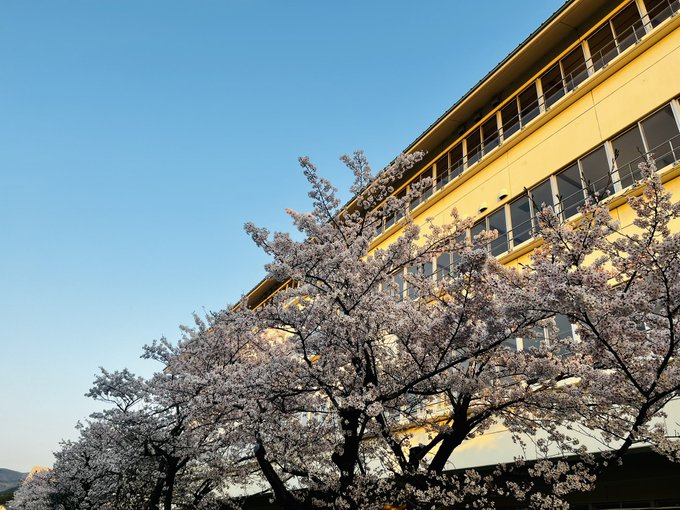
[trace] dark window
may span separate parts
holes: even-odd
[[[451,178],[455,178],[461,174],[464,168],[463,149],[462,143],[458,143],[449,153],[450,169]]]
[[[412,200],[410,206],[411,210],[431,196],[433,191],[432,184],[433,169],[434,168],[430,167],[417,178],[414,180],[414,184],[419,185],[425,179],[430,179],[430,184],[426,186],[421,188],[421,194],[417,197]]]
[[[536,117],[540,112],[536,86],[534,82],[522,92],[518,95],[520,106],[520,116],[522,127],[530,121]]]
[[[532,334],[531,337],[523,337],[523,350],[529,350],[533,349],[537,350],[540,349],[541,344],[545,339],[545,329],[539,326],[535,326],[532,330]]]
[[[403,299],[404,291],[404,277],[403,270],[399,270],[398,272],[394,274],[393,279],[396,288],[394,292],[396,293],[397,300],[401,301]]]
[[[424,277],[428,278],[432,276],[432,262],[427,262],[425,263],[419,264],[408,268],[408,273],[411,279],[408,285],[408,294],[410,299],[415,299],[420,297],[420,293],[417,288],[412,282],[414,280],[418,280]]]
[[[385,230],[386,230],[395,224],[395,216],[394,214],[390,214],[385,220]]]
[[[503,132],[503,137],[505,140],[520,129],[520,124],[519,113],[517,103],[517,99],[515,97],[501,109],[501,117]]]
[[[396,215],[396,220],[398,220],[404,217],[405,213],[405,204],[401,204],[403,205],[396,211],[395,217]],[[405,187],[403,190],[396,194],[396,199],[402,201],[406,195],[407,191]]]
[[[463,167],[463,161],[462,144],[458,143],[454,148],[449,151],[448,155],[445,155],[440,158],[437,163],[437,188],[440,189],[454,178],[462,173]]]
[[[565,84],[568,91],[570,91],[577,87],[580,83],[586,79],[588,75],[585,59],[582,46],[580,45],[575,48],[561,60],[562,68],[564,75]]]
[[[638,9],[634,2],[631,3],[611,19],[616,38],[619,48],[620,53],[635,43],[644,35],[644,31]]]
[[[456,246],[459,246],[462,251],[466,243],[467,237],[466,232],[463,232],[455,238]],[[454,267],[461,263],[461,259],[460,250],[455,250],[452,254],[451,262]]]
[[[496,256],[508,251],[508,239],[505,214],[505,209],[501,207],[501,209],[492,214],[488,218],[488,229],[491,231],[496,230],[498,234],[498,237],[490,242],[490,247],[492,255]]]
[[[648,150],[652,152],[658,169],[671,164],[680,159],[680,140],[678,128],[670,104],[663,108],[641,122],[643,134],[647,143]]]
[[[645,161],[642,156],[645,152],[645,148],[638,125],[637,124],[612,140],[619,177],[622,187],[626,187],[630,185],[641,177],[638,166],[640,162]]]
[[[486,230],[486,223],[484,218],[473,225],[471,229],[471,238],[473,243],[478,243],[478,241],[474,239],[477,236],[481,233]],[[480,246],[475,246],[478,247]]]
[[[572,337],[572,325],[568,317],[564,315],[558,314],[554,318],[557,329],[557,339],[563,339]]]
[[[609,163],[604,146],[602,146],[579,160],[581,166],[582,174],[589,195],[593,197],[597,194],[599,199],[606,197],[606,192],[613,193],[614,190],[610,172]]]
[[[517,246],[523,242],[529,240],[531,237],[531,212],[528,195],[525,195],[511,202],[510,207],[513,246]]]
[[[602,68],[618,54],[611,28],[608,22],[587,39],[590,50],[591,57],[594,68],[596,71]]]
[[[584,202],[584,197],[579,168],[577,163],[574,164],[557,174],[556,178],[558,190],[558,199],[560,203],[563,216],[565,219],[570,217],[577,213],[579,208]]]
[[[449,169],[448,154],[444,154],[442,157],[437,160],[436,165],[437,173],[437,177],[438,183],[444,181],[448,183],[450,179],[449,174]],[[438,185],[438,188],[442,186]]]
[[[554,104],[559,99],[564,96],[565,91],[561,73],[560,66],[556,64],[541,76],[541,81],[546,109]]]
[[[644,1],[650,21],[653,27],[655,27],[668,18],[680,9],[680,2],[677,0],[644,0]]]
[[[499,137],[497,121],[495,114],[482,125],[483,146],[484,154],[486,154],[493,149],[498,146],[500,141]]]
[[[538,215],[544,206],[553,206],[553,197],[549,179],[547,179],[530,190],[534,211],[534,216]]]
[[[466,138],[467,150],[467,166],[470,166],[479,160],[481,156],[480,129],[476,129]]]
[[[437,257],[437,278],[439,281],[444,277],[451,274],[451,270],[452,258],[450,253],[443,253]]]

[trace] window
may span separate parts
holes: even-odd
[[[466,147],[467,165],[468,167],[480,160],[481,154],[481,149],[480,130],[476,128],[466,139]]]
[[[641,177],[638,166],[640,162],[645,161],[642,155],[646,152],[639,127],[637,124],[612,140],[619,178],[623,188],[630,185]]]
[[[473,225],[470,231],[470,235],[472,243],[477,243],[478,241],[474,238],[486,230],[486,222],[484,218]],[[480,246],[476,246],[474,247],[478,247]]]
[[[427,187],[421,188],[421,194],[412,200],[409,207],[411,211],[412,210],[431,196],[433,191],[432,184],[431,182]],[[425,179],[432,179],[433,173],[433,169],[434,168],[430,167],[412,182],[418,186]]]
[[[405,197],[407,192],[407,188],[403,188],[400,192],[396,194],[396,199],[400,201],[402,201]],[[405,215],[405,211],[403,207],[396,211],[396,212],[395,216],[397,221],[404,217]]]
[[[512,230],[511,231],[513,247],[515,247],[531,238],[531,230],[532,226],[531,221],[531,209],[529,203],[529,198],[527,194],[513,201],[510,205],[510,210]]]
[[[502,208],[489,216],[488,217],[488,230],[491,231],[496,230],[498,233],[498,237],[490,242],[491,255],[497,256],[509,250],[509,247],[505,214],[505,208]]]
[[[438,159],[436,163],[437,177],[437,189],[441,188],[442,186],[450,181],[450,176],[448,154],[444,154],[443,156]]]
[[[550,180],[547,179],[530,190],[530,194],[532,199],[532,206],[534,210],[533,214],[535,218],[544,206],[553,206],[553,194],[551,189]]]
[[[454,148],[450,153],[444,155],[438,159],[436,164],[437,170],[437,189],[441,189],[445,185],[452,179],[452,175],[449,166],[449,154],[453,152]]]
[[[540,326],[534,326],[532,329],[531,334],[527,336],[522,339],[522,350],[539,350],[542,342],[544,342],[546,338],[546,333],[544,328]]]
[[[613,29],[615,34],[619,52],[623,51],[637,42],[645,33],[638,10],[634,2],[631,3],[611,19]]]
[[[490,118],[482,125],[483,151],[485,155],[500,144],[497,120],[495,114]]]
[[[536,85],[532,84],[519,94],[518,98],[520,107],[520,115],[521,125],[524,126],[533,119],[540,113]]]
[[[451,275],[452,263],[452,255],[449,253],[443,253],[437,257],[437,280],[440,281],[446,276]]]
[[[503,134],[503,139],[505,140],[520,129],[520,122],[517,98],[514,98],[501,109],[501,115]]]
[[[582,175],[588,194],[594,198],[596,193],[598,199],[604,198],[608,192],[613,194],[614,190],[608,160],[604,146],[602,146],[579,160]]]
[[[588,77],[588,73],[582,46],[580,45],[575,48],[562,59],[561,63],[565,84],[567,91],[571,91],[575,88]]]
[[[462,143],[458,143],[450,152],[449,150],[450,170],[451,178],[455,178],[461,174],[464,168],[463,148]]]
[[[395,289],[394,293],[398,301],[403,300],[404,292],[404,282],[405,284],[404,276],[404,272],[402,268],[394,274],[393,279]]]
[[[573,337],[572,325],[567,316],[559,314],[556,314],[554,318],[557,329],[557,339],[563,339]]]
[[[590,50],[592,64],[595,71],[601,69],[618,54],[612,31],[609,23],[605,23],[603,26],[587,39]]]
[[[467,234],[464,230],[462,233],[458,235],[455,239],[456,246],[462,247],[461,249],[465,246],[467,239]],[[460,264],[461,260],[460,250],[455,250],[451,255],[451,263],[453,267],[455,267]]]
[[[642,121],[640,123],[648,151],[653,153],[658,169],[671,164],[680,159],[680,140],[678,128],[670,104],[663,108]]]
[[[672,15],[680,10],[680,2],[677,0],[644,0],[644,1],[650,21],[653,27],[657,26]]]
[[[556,64],[540,77],[543,90],[543,95],[545,103],[545,107],[548,108],[565,95],[565,91],[559,64]]]
[[[570,217],[578,212],[578,208],[584,203],[584,196],[581,178],[578,164],[575,163],[556,175],[558,193],[557,197],[564,220]]]
[[[408,295],[411,300],[416,299],[421,296],[415,285],[412,284],[413,279],[426,278],[432,277],[433,273],[433,265],[431,261],[429,261],[424,263],[409,267],[408,270],[408,274],[411,278],[411,282],[409,282],[408,287]]]

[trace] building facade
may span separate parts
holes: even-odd
[[[488,244],[488,250],[504,264],[520,264],[537,245],[537,209],[543,204],[552,206],[565,221],[578,215],[578,208],[589,196],[607,199],[611,212],[624,229],[630,226],[634,215],[625,202],[626,195],[635,192],[639,161],[652,154],[666,188],[680,199],[680,0],[570,0],[405,149],[405,153],[424,151],[425,157],[399,184],[394,195],[403,196],[421,179],[430,178],[432,184],[410,204],[408,213],[418,225],[433,217],[435,224],[449,223],[451,209],[455,207],[463,217],[475,218],[474,226],[463,235],[474,236],[484,230],[497,230],[498,238]],[[592,502],[578,501],[581,508],[680,508],[680,488],[667,479],[656,493],[652,484],[640,484],[634,495],[594,494]],[[405,272],[419,270],[438,278],[455,263],[455,253],[445,253],[422,268],[405,268],[393,276],[405,299],[410,296]],[[400,235],[406,211],[387,217],[377,230],[373,248],[388,246]],[[259,306],[285,284],[265,279],[249,293],[249,306]],[[497,453],[480,439],[479,448],[471,447],[470,460],[461,459],[460,466],[497,462]],[[565,335],[572,335],[570,322],[558,319],[557,325]],[[670,470],[658,467],[655,477],[660,481]],[[517,339],[516,349],[526,348],[521,339]],[[652,456],[644,460],[654,464]],[[655,472],[651,465],[646,472]]]

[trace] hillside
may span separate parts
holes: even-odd
[[[4,492],[19,486],[24,478],[27,476],[27,473],[22,473],[7,469],[0,468],[0,493]]]

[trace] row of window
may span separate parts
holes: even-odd
[[[413,200],[409,206],[411,210],[429,198],[434,191],[442,188],[488,154],[571,91],[592,74],[606,66],[612,59],[637,42],[649,31],[680,10],[680,0],[642,0],[649,22],[644,19],[634,0],[608,20],[590,36],[542,74],[539,78],[510,100],[493,115],[472,131],[420,174],[413,183],[426,178],[433,179],[433,186],[424,189],[421,195]],[[389,228],[404,216],[404,212],[398,212],[385,219],[378,229],[378,233]],[[404,197],[408,189],[404,188],[395,196],[399,199]]]
[[[497,231],[498,237],[488,243],[487,248],[493,256],[498,256],[533,238],[538,229],[537,216],[543,205],[552,206],[564,221],[577,213],[588,197],[596,199],[619,191],[641,178],[638,164],[644,160],[646,154],[653,154],[659,169],[680,161],[680,119],[675,110],[680,111],[680,106],[675,100],[630,126],[618,135],[544,180],[500,208],[477,221],[468,232],[462,232],[455,242],[460,246],[485,231]],[[407,285],[405,274],[429,277],[439,280],[450,274],[460,260],[459,254],[454,252],[444,252],[435,260],[397,271],[393,277],[397,296],[418,299],[417,288]]]

